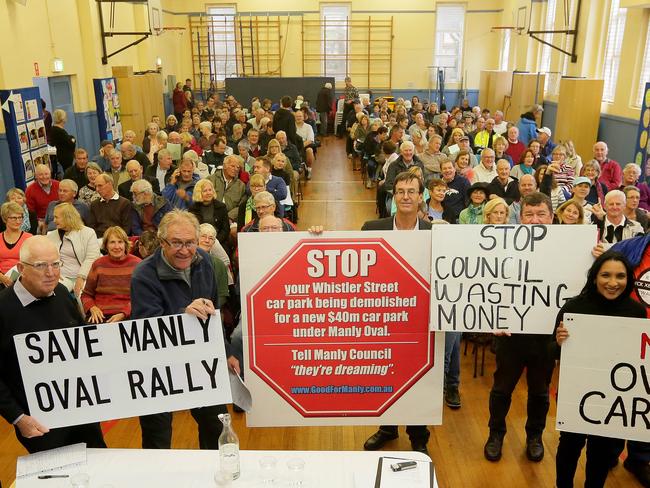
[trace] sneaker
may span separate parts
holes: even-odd
[[[626,470],[630,471],[644,488],[650,488],[650,463],[644,462],[631,462],[627,458],[623,464],[623,465]]]
[[[310,167],[306,167],[306,179],[309,180],[311,179],[312,175],[312,168]]]
[[[491,433],[484,447],[484,457],[491,462],[495,462],[500,460],[502,453],[503,437],[497,434],[493,434]]]
[[[445,390],[444,399],[447,406],[452,409],[459,409],[461,406],[461,401],[459,393],[457,386],[448,386]]]
[[[365,185],[365,186],[367,189],[371,189],[373,187],[373,183],[371,179],[367,179]]]

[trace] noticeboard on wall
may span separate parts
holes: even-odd
[[[34,168],[39,164],[50,164],[47,141],[39,88],[34,87],[6,90],[0,90],[0,100],[10,153],[15,186],[24,189],[34,178]]]
[[[121,118],[120,105],[115,78],[93,79],[99,129],[100,140],[110,140],[116,143],[121,142],[123,136]]]
[[[639,126],[635,147],[635,163],[641,167],[642,175],[646,175],[646,180],[649,175],[647,174],[650,164],[650,82],[646,83],[643,98]]]

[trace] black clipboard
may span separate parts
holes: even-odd
[[[424,462],[424,461],[405,458],[383,456],[379,458],[378,463],[374,488],[381,488],[381,476],[383,467],[383,463],[384,459],[388,460],[405,461],[413,461]],[[435,473],[433,460],[430,463],[430,470],[429,474],[430,488],[434,488]]]

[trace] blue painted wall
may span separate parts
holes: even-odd
[[[89,112],[85,112],[75,113],[76,127],[78,132],[76,136],[77,141],[76,148],[83,148],[87,150],[90,158],[98,154],[100,144],[100,140],[98,120],[96,111]]]
[[[609,148],[609,157],[617,161],[623,166],[628,163],[634,161],[634,153],[636,141],[636,136],[638,128],[638,120],[625,118],[601,113],[598,132],[598,140],[605,141]],[[549,128],[554,132],[557,118],[557,102],[544,101],[543,105],[544,109],[542,124]],[[583,161],[590,159],[592,155],[587,155],[581,154]]]

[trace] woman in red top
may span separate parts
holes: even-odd
[[[6,226],[4,232],[0,233],[0,283],[6,287],[10,287],[13,283],[12,279],[5,275],[19,260],[19,252],[22,245],[26,239],[33,235],[22,230],[21,227],[23,222],[24,212],[20,205],[14,202],[5,202],[0,208],[0,215]]]
[[[122,227],[114,226],[108,228],[103,235],[102,248],[106,250],[108,254],[94,261],[87,279],[81,298],[88,323],[107,323],[120,321],[129,317],[131,312],[130,291],[130,284],[132,272],[141,259],[129,253],[131,243]]]
[[[172,98],[174,114],[175,114],[177,120],[182,120],[182,116],[183,112],[187,109],[187,99],[183,90],[181,82],[178,82],[173,92]]]

